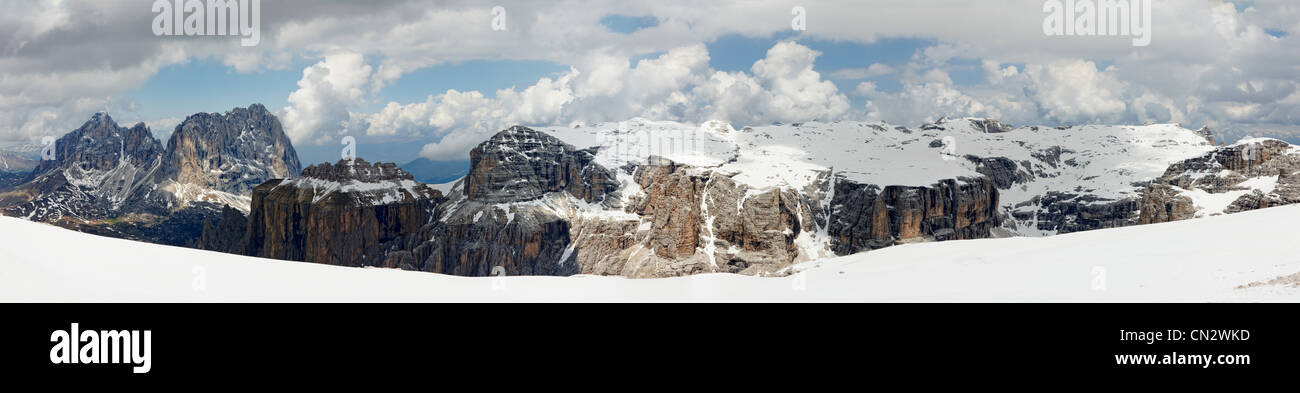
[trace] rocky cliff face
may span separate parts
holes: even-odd
[[[488,276],[498,267],[506,275],[570,275],[579,273],[572,243],[569,222],[543,205],[533,206],[509,206],[501,207],[467,199],[457,208],[448,212],[445,218],[422,229],[416,239],[424,240],[410,248],[410,259],[404,261],[405,255],[399,255],[390,265],[401,268],[439,273],[472,276]]]
[[[277,118],[259,103],[246,108],[236,108],[223,114],[203,113],[192,115],[176,127],[168,141],[160,169],[151,179],[163,192],[148,196],[164,198],[168,208],[184,207],[193,202],[210,202],[229,205],[244,211],[248,210],[249,195],[253,188],[269,180],[297,177],[301,169],[297,154]]]
[[[802,197],[792,192],[775,189],[751,194],[727,174],[679,163],[660,157],[653,157],[648,161],[630,168],[630,179],[639,191],[629,196],[621,214],[576,214],[572,220],[578,229],[576,240],[579,264],[585,274],[611,274],[632,277],[667,277],[709,272],[729,272],[751,274],[769,274],[786,267],[800,256],[801,250],[794,242],[804,231],[815,230],[811,209]]]
[[[833,251],[838,254],[845,255],[908,242],[988,238],[999,223],[998,192],[993,181],[982,178],[964,179],[943,181],[928,187],[915,187],[866,185],[845,181],[836,182],[835,196],[831,203],[835,207],[828,232],[834,238]]]
[[[76,173],[85,175],[118,169],[121,164],[125,163],[137,168],[148,167],[163,153],[162,147],[142,122],[128,128],[120,127],[107,113],[97,113],[79,128],[57,139],[55,146],[55,160],[42,160],[34,170],[33,177],[55,170],[72,170]],[[70,176],[78,179],[84,176]]]
[[[754,188],[750,174],[698,163],[684,163],[652,154],[636,160],[640,153],[614,156],[603,146],[597,149],[574,149],[557,138],[522,126],[502,131],[473,150],[470,174],[450,193],[449,202],[439,208],[443,218],[422,228],[416,239],[430,238],[395,254],[388,266],[452,274],[487,275],[499,266],[508,275],[610,274],[631,277],[667,277],[709,272],[729,272],[758,275],[785,274],[791,264],[826,256],[833,252],[856,252],[907,242],[988,237],[999,224],[998,191],[993,180],[980,177],[952,179],[925,186],[878,186],[818,171],[803,188],[777,187]],[[741,160],[734,150],[722,149],[722,163]],[[708,132],[724,136],[736,131],[721,129]]]
[[[236,108],[223,114],[199,114],[191,116],[177,126],[165,148],[142,122],[128,128],[119,126],[105,113],[96,114],[81,127],[56,140],[54,160],[42,160],[22,183],[0,194],[0,206],[7,215],[48,222],[83,231],[165,244],[190,246],[196,244],[204,221],[218,219],[223,204],[247,211],[251,188],[270,179],[296,176],[300,171],[297,156],[276,118],[258,103],[246,108]]]
[[[203,222],[198,243],[193,247],[202,249],[243,255],[247,253],[249,239],[247,235],[249,225],[248,218],[239,210],[223,205],[220,215],[214,218],[207,216]]]
[[[147,178],[159,169],[163,148],[142,122],[128,128],[118,126],[106,113],[98,113],[80,127],[56,140],[53,160],[42,160],[22,184],[0,197],[6,215],[24,217],[35,221],[57,222],[64,218],[79,220],[103,219],[124,208],[128,198],[150,186]]]
[[[372,165],[361,159],[342,160],[335,164],[321,164],[307,168],[299,178],[288,180],[271,180],[254,188],[242,254],[262,257],[348,266],[384,266],[388,252],[400,249],[408,243],[408,237],[437,216],[435,208],[443,199],[441,193],[413,180],[411,176],[390,163],[376,163]],[[230,244],[232,240],[216,240],[210,244]],[[238,225],[219,222],[217,227]]]
[[[568,202],[601,204],[608,201],[618,186],[613,172],[593,162],[593,150],[578,150],[552,136],[524,127],[512,127],[497,134],[471,151],[471,169],[450,195],[450,203],[438,209],[441,219],[422,228],[416,238],[422,241],[408,245],[404,253],[396,253],[388,265],[408,269],[460,275],[489,275],[497,267],[509,275],[571,275],[579,272],[567,211],[573,207]]]
[[[520,125],[502,131],[470,151],[472,168],[465,178],[465,192],[468,199],[488,203],[524,201],[539,198],[549,192],[563,191],[587,202],[596,202],[615,190],[618,184],[613,181],[613,174],[599,165],[592,165],[594,150],[579,150],[549,135]]]
[[[1300,202],[1300,150],[1284,142],[1270,139],[1255,139],[1221,147],[1198,157],[1182,161],[1170,166],[1163,175],[1148,186],[1142,197],[1140,223],[1156,223],[1223,214],[1290,204]]]

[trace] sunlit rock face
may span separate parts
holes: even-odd
[[[1283,141],[1260,138],[1220,147],[1203,155],[1182,161],[1170,166],[1163,175],[1148,186],[1141,201],[1140,223],[1155,223],[1210,216],[1284,205],[1300,202],[1300,149]]]

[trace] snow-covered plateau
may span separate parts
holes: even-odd
[[[0,217],[0,298],[5,301],[486,301],[739,301],[959,301],[1127,302],[1132,301],[1294,301],[1300,299],[1300,244],[1291,225],[1300,221],[1300,204],[1183,221],[1089,231],[1046,237],[1023,237],[906,244],[847,256],[811,261],[794,266],[795,274],[779,277],[759,277],[731,274],[704,274],[672,278],[646,279],[582,275],[567,277],[465,277],[377,268],[352,268],[248,257],[101,237],[10,217]]]

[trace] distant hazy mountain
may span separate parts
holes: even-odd
[[[430,184],[438,184],[450,182],[459,179],[468,173],[470,166],[470,161],[434,161],[422,157],[398,166],[405,171],[413,175],[417,181]]]
[[[7,151],[0,151],[0,172],[29,172],[38,164],[36,159],[17,152]]]

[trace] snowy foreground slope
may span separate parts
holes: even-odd
[[[708,274],[666,279],[633,279],[599,276],[474,278],[384,269],[362,269],[260,259],[95,236],[9,217],[0,218],[0,298],[5,301],[659,301],[1300,301],[1300,286],[1262,284],[1243,289],[1239,287],[1300,273],[1300,247],[1293,224],[1300,221],[1300,204],[1186,221],[1075,233],[1041,238],[1024,237],[911,244],[797,265],[804,272],[786,277],[757,277],[727,274]]]

